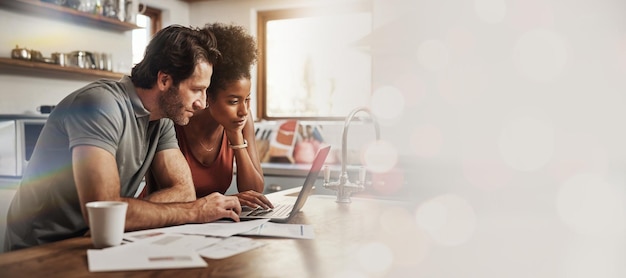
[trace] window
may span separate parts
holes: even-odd
[[[142,60],[147,45],[149,41],[156,32],[162,28],[161,14],[161,10],[140,4],[139,7],[140,12],[136,18],[136,23],[141,29],[132,30],[132,64],[134,65]]]
[[[367,45],[360,42],[371,33],[372,25],[370,8],[359,5],[332,9],[295,9],[264,11],[258,11],[258,43],[260,52],[258,64],[258,103],[257,110],[259,119],[278,119],[291,118],[325,120],[343,119],[355,106],[368,106],[371,93],[371,56]]]

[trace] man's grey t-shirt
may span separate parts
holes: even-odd
[[[178,148],[172,121],[168,119],[149,121],[150,113],[145,109],[136,92],[130,78],[126,76],[119,81],[105,80],[94,82],[70,94],[59,103],[50,115],[42,131],[19,188],[8,211],[5,250],[14,250],[82,235],[89,229],[82,216],[72,169],[72,148],[81,145],[97,146],[115,155],[120,182],[120,197],[133,197],[150,165],[156,152],[166,149]]]

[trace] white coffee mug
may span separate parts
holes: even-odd
[[[112,201],[94,201],[86,204],[89,220],[89,224],[92,241],[95,248],[105,248],[120,245],[122,241],[124,232],[126,214],[128,205],[126,202]]]

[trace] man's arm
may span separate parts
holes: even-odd
[[[105,150],[95,146],[74,146],[72,153],[74,177],[84,219],[88,223],[88,216],[85,206],[87,202],[108,200],[128,202],[128,207],[125,230],[128,231],[189,223],[204,223],[213,221],[223,218],[230,218],[238,222],[241,209],[238,199],[232,196],[225,196],[215,193],[192,202],[162,203],[157,203],[131,198],[121,198],[120,193],[120,181],[114,156]]]
[[[156,191],[147,196],[145,199],[154,202],[166,203],[169,202],[186,202],[196,200],[196,195],[190,169],[184,157],[179,149],[167,149],[156,153],[151,165],[151,171],[155,178],[155,182],[159,187]]]

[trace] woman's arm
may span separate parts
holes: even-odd
[[[267,208],[273,207],[270,201],[262,194],[264,190],[264,181],[263,174],[256,146],[253,118],[249,112],[246,123],[241,131],[226,130],[227,136],[231,145],[236,145],[243,144],[244,138],[247,143],[248,147],[240,149],[234,149],[235,160],[237,167],[237,174],[236,174],[238,193],[237,195],[242,205],[253,207],[260,206]]]
[[[234,149],[235,160],[237,167],[237,181],[238,191],[241,192],[251,190],[262,193],[264,189],[264,181],[263,174],[258,156],[254,134],[254,127],[251,115],[249,114],[245,124],[241,131],[226,130],[227,136],[231,145],[239,145],[246,141],[248,146],[246,148]]]

